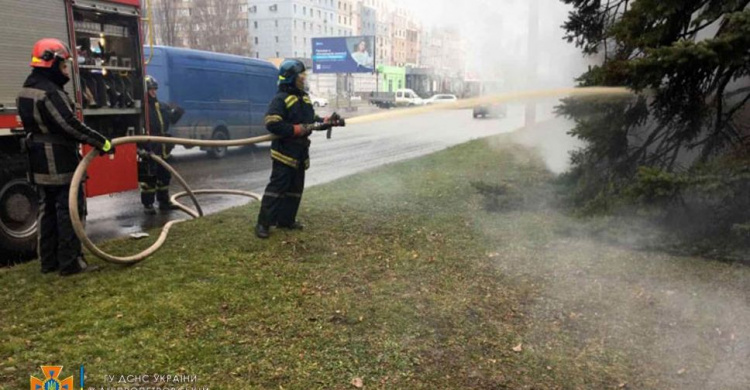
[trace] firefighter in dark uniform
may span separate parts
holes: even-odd
[[[109,139],[79,121],[74,112],[73,102],[64,90],[64,86],[70,79],[69,61],[71,53],[68,47],[60,40],[47,38],[37,42],[33,49],[31,65],[33,71],[26,80],[17,100],[18,111],[27,135],[27,146],[30,164],[30,179],[38,186],[40,194],[40,209],[38,218],[39,234],[39,252],[42,273],[58,272],[64,276],[75,274],[92,269],[84,260],[80,241],[75,234],[70,219],[68,198],[72,178],[80,159],[79,149],[80,143],[88,144],[103,153],[114,154],[115,150]],[[82,219],[85,214],[85,202],[82,189],[80,189],[78,203]]]
[[[171,177],[170,172],[153,160],[144,155],[139,161],[141,199],[146,214],[152,215],[157,213],[153,206],[156,199],[158,201],[160,210],[166,211],[174,208],[170,201],[169,188]],[[148,94],[150,135],[165,137],[169,136],[169,127],[180,119],[184,112],[181,108],[176,106],[162,105],[157,99],[158,82],[153,76],[146,76],[146,83]],[[171,152],[173,145],[150,143],[142,146],[142,150],[155,154],[167,162],[171,157]]]
[[[300,230],[304,227],[296,220],[304,187],[305,171],[309,166],[309,136],[312,131],[330,129],[344,121],[335,113],[327,118],[321,118],[316,115],[311,101],[305,90],[306,77],[304,64],[296,60],[285,60],[280,67],[278,92],[269,105],[265,120],[267,130],[280,138],[273,141],[271,146],[272,170],[270,181],[264,193],[255,231],[257,238],[269,238],[271,226],[292,230]]]

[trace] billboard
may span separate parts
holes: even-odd
[[[374,49],[375,49],[375,36],[357,36],[355,37],[345,37],[313,38],[312,42],[313,48],[312,52],[313,56],[313,73],[373,73],[375,69]]]

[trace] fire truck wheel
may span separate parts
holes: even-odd
[[[18,253],[28,253],[34,251],[36,246],[37,228],[38,195],[34,187],[25,180],[17,179],[5,183],[0,190],[0,247]]]
[[[227,153],[228,147],[214,147],[209,149],[208,150],[208,154],[212,157],[216,159],[221,159],[225,157]],[[219,128],[213,131],[212,140],[217,141],[226,141],[230,139],[229,135],[227,130],[223,128]]]

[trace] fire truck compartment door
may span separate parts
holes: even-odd
[[[31,72],[30,64],[33,45],[41,38],[58,38],[69,45],[65,0],[0,0],[0,55],[0,68],[2,75],[0,79],[0,104],[6,107],[15,107],[15,100],[26,78]]]

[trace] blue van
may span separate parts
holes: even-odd
[[[277,91],[278,69],[270,62],[233,55],[171,47],[159,46],[150,47],[146,46],[143,51],[147,60],[151,56],[146,72],[157,79],[159,83],[158,98],[163,103],[175,103],[185,109],[185,115],[169,132],[176,137],[194,139],[217,140],[239,139],[267,134],[264,125],[264,116],[269,103]],[[211,148],[207,150],[212,157],[221,158],[226,155],[226,148]]]

